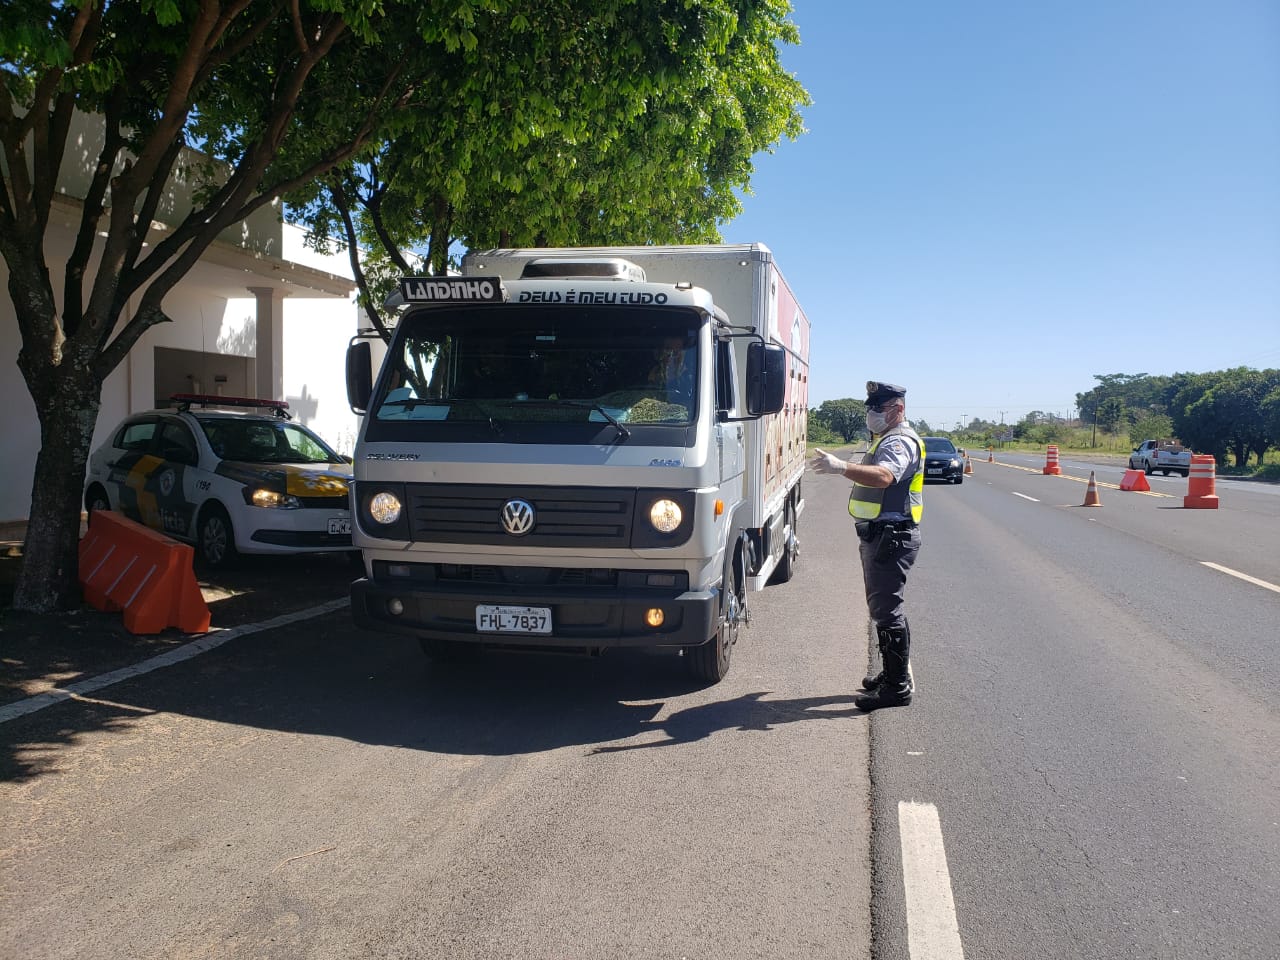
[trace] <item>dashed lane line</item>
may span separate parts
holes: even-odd
[[[88,694],[128,679],[185,661],[241,637],[308,619],[341,609],[349,604],[349,598],[343,598],[300,611],[279,616],[263,622],[214,631],[196,640],[136,664],[11,703],[0,707],[0,724],[24,716],[69,699],[79,699]]]
[[[1200,561],[1202,565],[1261,587],[1280,594],[1280,586],[1251,576],[1224,566],[1208,561]]]
[[[911,960],[964,960],[938,812],[934,804],[900,801],[898,808],[908,933],[908,950]]]

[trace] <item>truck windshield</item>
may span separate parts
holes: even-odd
[[[475,421],[499,435],[506,426],[523,423],[554,424],[586,423],[611,424],[625,437],[630,426],[649,424],[688,424],[696,416],[699,315],[686,309],[638,307],[626,310],[607,307],[502,304],[424,310],[404,316],[387,362],[387,372],[371,410],[376,420]]]

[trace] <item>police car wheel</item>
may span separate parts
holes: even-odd
[[[206,507],[201,515],[198,528],[197,551],[202,563],[209,568],[223,568],[233,563],[237,555],[233,531],[229,516],[221,506],[213,504]]]
[[[95,485],[90,490],[86,497],[86,512],[91,515],[95,512],[100,511],[108,511],[111,509],[107,495],[101,487]]]

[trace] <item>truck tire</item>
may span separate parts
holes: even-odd
[[[789,498],[785,507],[784,516],[785,542],[778,564],[769,582],[776,584],[788,583],[793,577],[799,553],[798,530],[798,522],[793,504]]]
[[[737,544],[726,568],[723,582],[723,593],[724,599],[719,626],[714,636],[707,642],[698,646],[685,648],[685,659],[688,670],[695,679],[711,684],[720,682],[728,673],[733,650],[736,644],[740,625],[746,617],[745,575],[741,545]]]

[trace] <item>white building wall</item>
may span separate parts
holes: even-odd
[[[155,406],[155,350],[156,346],[245,357],[256,357],[256,303],[248,288],[263,280],[246,273],[243,288],[227,287],[226,272],[216,273],[197,266],[164,300],[164,309],[174,322],[151,327],[104,383],[94,447],[105,439],[124,416]],[[358,422],[345,401],[345,348],[357,328],[358,312],[353,298],[285,296],[283,303],[284,342],[282,359],[284,391],[295,417],[315,430],[342,453],[351,454]],[[24,520],[29,512],[35,460],[41,445],[34,404],[16,364],[22,341],[7,290],[8,270],[0,259],[0,339],[0,523]],[[303,264],[350,280],[352,273],[346,254],[326,256],[303,250],[300,228],[283,225],[284,261],[294,256]],[[67,231],[49,230],[47,256],[53,289],[60,302],[64,279],[62,268],[71,251],[72,238]],[[216,392],[206,383],[205,392]]]

